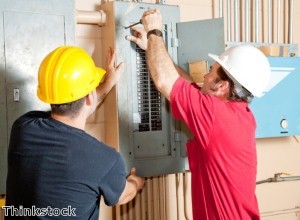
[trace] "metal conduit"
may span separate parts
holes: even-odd
[[[276,182],[291,181],[295,181],[300,180],[300,176],[292,176],[282,177],[282,175],[288,175],[290,174],[282,173],[277,173],[273,175],[275,176],[264,180],[258,181],[257,180],[256,185],[264,183]]]
[[[284,215],[288,214],[293,213],[297,215],[300,211],[300,207],[295,206],[297,207],[293,208],[291,208],[279,210],[274,211],[262,212],[260,213],[261,217],[268,217],[275,216]]]
[[[272,9],[272,2],[274,1],[270,0],[268,2],[268,43],[271,43],[272,41],[273,31],[271,30],[273,30],[272,26],[273,28]]]
[[[281,24],[280,14],[281,12],[281,0],[278,0],[277,3],[278,4],[277,7],[277,43],[281,42],[280,41]]]
[[[187,190],[188,192],[188,186],[190,185],[188,179],[188,175],[187,173],[183,173],[183,182],[184,198],[184,212],[185,220],[190,220],[188,213],[188,209],[187,205],[188,201],[188,195]]]
[[[255,42],[259,42],[259,32],[260,28],[259,23],[260,25],[259,16],[259,0],[256,0],[255,3]]]
[[[76,12],[76,18],[77,24],[93,24],[101,26],[105,25],[106,21],[106,14],[103,10],[95,11],[80,11],[80,10]]]
[[[223,0],[219,0],[219,16],[220,18],[223,17]]]
[[[249,42],[251,37],[251,29],[250,25],[251,11],[250,5],[252,1],[244,0],[245,8],[244,18],[245,22],[244,21],[245,29],[244,33],[241,33],[239,23],[240,19],[239,8],[239,4],[240,0],[234,0],[234,7],[232,12],[231,9],[232,0],[227,0],[227,11],[225,16],[223,14],[223,1],[219,0],[219,12],[220,16],[228,17],[227,18],[227,41],[239,41],[239,38],[243,36],[246,42]],[[282,10],[282,0],[277,0],[277,7],[274,7],[275,5],[274,0],[268,0],[267,9],[268,17],[268,21],[267,37],[266,41],[269,43],[273,43],[274,26],[273,26],[275,19],[273,18],[276,12],[276,8],[277,8],[277,43],[280,43],[282,40],[282,24],[283,26],[282,18],[283,16],[281,12]],[[253,31],[254,35],[254,41],[257,43],[262,40],[260,34],[262,22],[263,22],[260,15],[261,7],[260,9],[261,0],[255,0],[255,9],[254,13],[255,19],[255,27]],[[289,0],[289,6],[288,39],[288,43],[291,44],[293,43],[293,22],[294,0]],[[234,32],[234,39],[231,39],[232,27]],[[233,22],[230,21],[233,16]]]
[[[293,18],[294,0],[290,0],[289,3],[290,3],[289,8],[289,42],[287,43],[292,44],[293,44]]]
[[[249,8],[249,0],[245,0],[245,41],[248,42],[250,41],[250,29],[249,20],[250,22],[249,11],[250,11]]]
[[[227,41],[231,41],[231,0],[227,0]]]
[[[237,0],[235,0],[234,5],[234,22],[235,26],[234,28],[235,32],[234,30],[235,41],[238,42],[239,40],[239,34],[240,34],[239,30],[240,32],[239,27],[239,1]]]

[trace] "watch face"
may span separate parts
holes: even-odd
[[[159,30],[155,29],[155,33],[154,31],[155,35],[160,36],[162,36],[162,32]]]

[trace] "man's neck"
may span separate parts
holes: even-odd
[[[63,116],[55,114],[52,113],[51,116],[53,118],[56,120],[68,125],[72,127],[79,128],[77,129],[85,130],[86,119],[82,118],[84,117],[78,116],[74,118],[72,118],[68,116]]]

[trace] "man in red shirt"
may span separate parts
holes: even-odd
[[[270,77],[270,68],[267,58],[257,48],[245,45],[233,47],[227,50],[221,56],[210,55],[216,62],[205,77],[204,84],[201,89],[184,79],[182,72],[173,63],[167,51],[161,34],[162,24],[162,17],[159,10],[151,9],[144,13],[142,19],[144,30],[134,27],[135,36],[127,36],[127,39],[136,43],[146,51],[148,66],[153,80],[158,89],[170,102],[174,117],[185,122],[195,137],[187,143],[188,158],[192,177],[192,192],[193,220],[209,220],[222,219],[235,220],[260,219],[255,189],[257,162],[255,136],[256,122],[248,104],[254,96],[261,97],[268,84]]]

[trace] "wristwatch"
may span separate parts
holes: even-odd
[[[160,37],[163,37],[163,35],[161,31],[157,29],[153,29],[153,30],[148,31],[147,36],[147,40],[151,34],[153,34]]]

